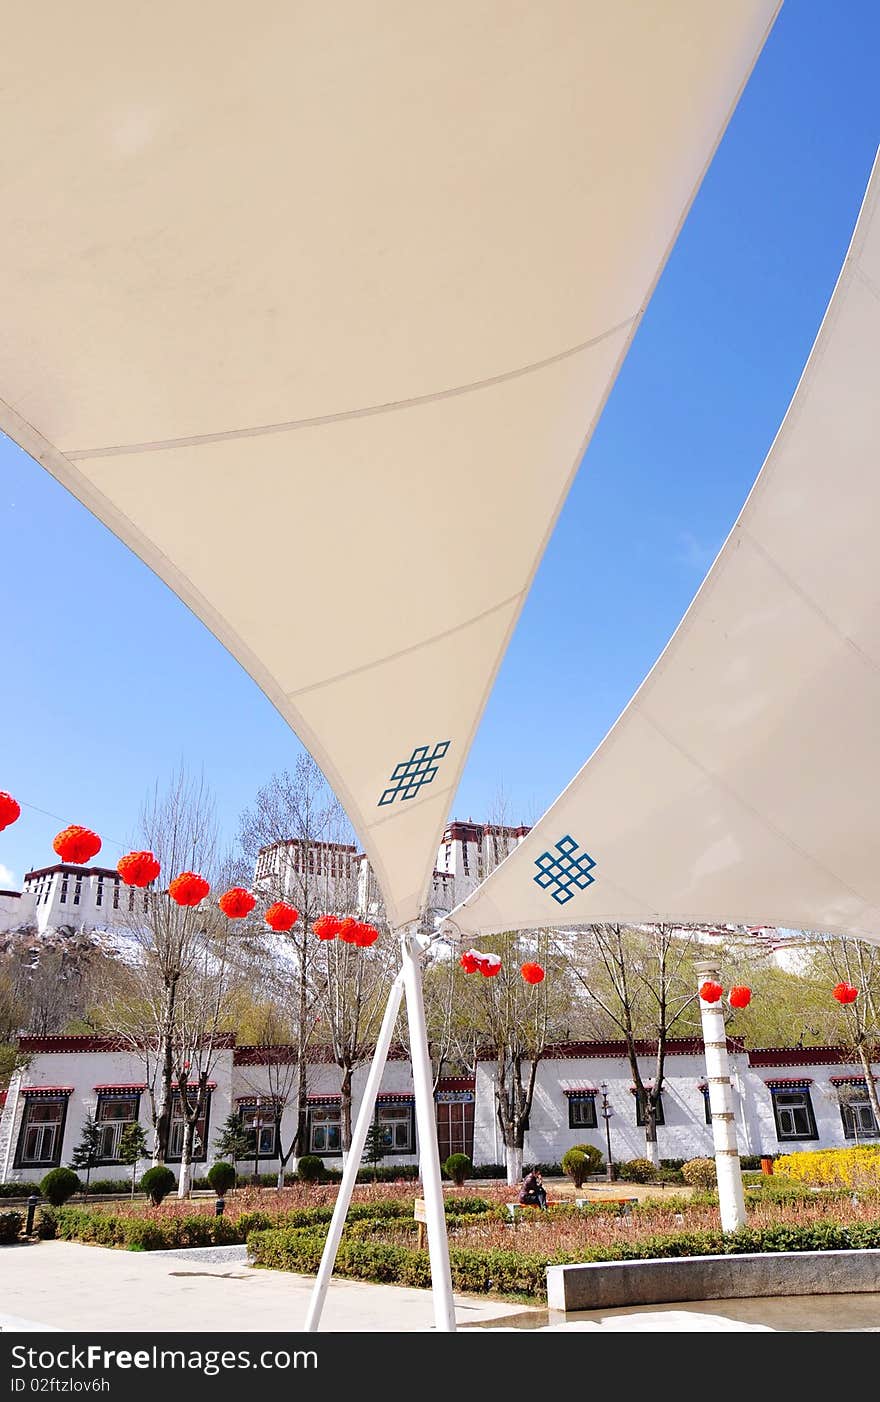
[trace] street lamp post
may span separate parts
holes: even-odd
[[[605,1121],[607,1152],[606,1176],[609,1181],[613,1181],[613,1170],[610,1127],[610,1119],[613,1112],[608,1104],[608,1085],[604,1081],[599,1085],[602,1096],[602,1115]]]

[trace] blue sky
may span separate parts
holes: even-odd
[[[880,87],[876,75],[880,14],[876,0],[787,0],[683,230],[593,440],[545,557],[487,709],[452,810],[457,817],[484,817],[503,787],[511,821],[534,821],[595,748],[670,637],[741,507],[790,400],[845,253],[880,137]],[[141,797],[181,759],[204,771],[217,796],[220,821],[231,842],[241,810],[270,773],[294,761],[299,744],[257,687],[170,591],[20,449],[0,438],[4,687],[0,693],[0,785],[28,804],[19,823],[0,835],[0,888],[52,858],[51,841],[61,822],[83,822],[101,832],[110,864],[134,833]]]

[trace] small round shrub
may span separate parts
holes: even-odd
[[[572,1146],[585,1155],[588,1161],[588,1176],[599,1172],[604,1162],[603,1156],[601,1150],[595,1145],[585,1143]]]
[[[714,1189],[717,1185],[716,1163],[714,1159],[706,1157],[698,1157],[683,1163],[681,1173],[685,1183],[692,1187],[707,1190]]]
[[[448,1157],[443,1166],[446,1173],[457,1186],[462,1186],[467,1178],[472,1175],[473,1165],[469,1156],[463,1153],[453,1153]]]
[[[157,1207],[176,1185],[176,1180],[172,1171],[165,1164],[158,1164],[144,1172],[140,1182],[141,1191],[148,1195],[153,1205]]]
[[[629,1161],[622,1162],[619,1167],[621,1179],[636,1183],[646,1183],[655,1181],[657,1174],[657,1170],[654,1164],[647,1158],[636,1158]]]
[[[581,1188],[589,1172],[589,1162],[587,1156],[577,1147],[573,1147],[564,1154],[562,1161],[562,1169],[573,1181],[576,1188]]]
[[[59,1207],[83,1187],[80,1178],[73,1170],[63,1167],[58,1167],[48,1171],[39,1184],[40,1195],[53,1206]]]
[[[0,1244],[12,1244],[18,1240],[24,1224],[22,1214],[16,1211],[5,1211],[0,1213]]]
[[[233,1165],[224,1161],[218,1161],[209,1168],[207,1175],[207,1181],[218,1197],[221,1197],[235,1185],[237,1174]]]
[[[322,1159],[316,1155],[305,1155],[299,1160],[297,1173],[300,1180],[306,1182],[318,1182],[324,1174],[324,1165]]]

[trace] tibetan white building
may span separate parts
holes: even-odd
[[[92,1113],[101,1127],[102,1159],[94,1178],[124,1177],[117,1153],[124,1126],[138,1120],[152,1138],[149,1092],[142,1059],[113,1040],[91,1036],[21,1037],[28,1064],[13,1078],[0,1117],[0,1179],[5,1182],[36,1183],[50,1167],[69,1163],[87,1115]],[[743,1156],[850,1145],[879,1138],[862,1072],[839,1047],[745,1049],[732,1039],[729,1048],[738,1144]],[[607,1157],[608,1137],[615,1162],[644,1156],[643,1118],[622,1042],[582,1042],[549,1046],[539,1065],[523,1161],[557,1165],[568,1147],[589,1141]],[[271,1106],[274,1094],[282,1099],[281,1140],[286,1150],[295,1127],[298,1105],[278,1087],[295,1085],[295,1077],[279,1077],[279,1068],[292,1067],[292,1048],[239,1046],[230,1035],[212,1065],[208,1101],[198,1129],[196,1164],[206,1166],[219,1157],[213,1146],[218,1129],[231,1113],[239,1116],[254,1148],[248,1161],[268,1174],[280,1166]],[[669,1043],[658,1134],[661,1159],[687,1159],[713,1153],[703,1047],[699,1040],[680,1040]],[[474,1075],[440,1078],[434,1091],[441,1158],[466,1151],[477,1165],[503,1164],[504,1154],[494,1106],[494,1061],[479,1060]],[[393,1049],[384,1072],[376,1110],[386,1166],[418,1163],[412,1069],[403,1049]],[[319,1155],[329,1167],[342,1161],[339,1069],[329,1061],[314,1062],[307,1073],[307,1152]],[[178,1115],[172,1124],[169,1163],[179,1160],[183,1126]],[[356,1114],[368,1070],[364,1065],[355,1072],[353,1110]],[[651,1076],[652,1048],[643,1044],[643,1077]]]

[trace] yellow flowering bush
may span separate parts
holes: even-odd
[[[815,1186],[854,1187],[880,1187],[880,1144],[875,1145],[794,1153],[777,1157],[774,1166],[774,1173]]]

